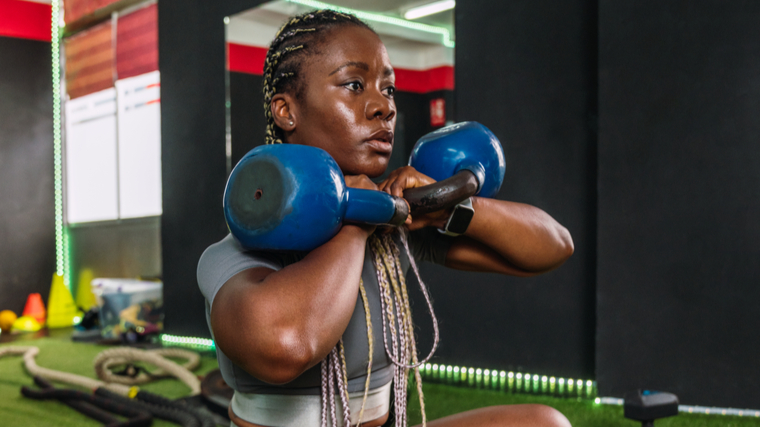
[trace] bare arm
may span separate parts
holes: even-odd
[[[447,255],[446,266],[460,270],[494,272],[519,276],[529,276],[546,272],[558,267],[572,255],[574,248],[571,236],[567,230],[541,209],[526,204],[490,199],[473,197],[474,216],[465,234],[456,238]],[[427,185],[435,181],[408,166],[394,171],[387,180],[379,185],[381,190],[402,197],[404,189]],[[443,228],[451,212],[451,209],[428,214],[412,220],[408,227],[413,230],[428,226]]]
[[[211,324],[218,346],[233,362],[258,379],[273,384],[282,384],[291,381],[321,361],[334,347],[347,327],[356,304],[363,265],[366,240],[375,228],[344,225],[337,235],[323,245],[313,250],[302,260],[277,271],[266,268],[249,269],[235,275],[223,285],[215,296],[211,312]],[[369,184],[374,185],[364,177]]]

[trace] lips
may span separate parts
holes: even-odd
[[[389,130],[382,129],[377,131],[370,135],[371,136],[364,141],[376,151],[385,154],[389,154],[392,152],[393,142],[393,132]]]

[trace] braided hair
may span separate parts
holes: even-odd
[[[303,64],[310,54],[314,54],[314,48],[325,41],[328,30],[342,26],[353,25],[361,27],[374,32],[367,24],[352,15],[329,10],[319,10],[292,17],[280,28],[270,46],[265,60],[263,78],[263,106],[267,121],[266,138],[266,144],[282,143],[282,129],[276,126],[270,105],[275,93],[294,93],[298,99],[302,97],[304,86],[302,75]]]
[[[378,280],[382,313],[383,344],[394,369],[393,381],[396,427],[406,427],[407,386],[409,377],[409,370],[413,368],[422,412],[422,426],[426,425],[425,406],[419,367],[430,359],[438,344],[439,338],[438,328],[430,299],[408,247],[406,232],[401,230],[399,235],[427,302],[434,324],[434,345],[429,355],[420,362],[418,358],[404,273],[401,267],[399,248],[391,235],[371,235],[369,241],[369,248]],[[271,144],[284,142],[282,130],[275,124],[270,102],[277,93],[291,93],[301,100],[304,88],[302,71],[305,60],[323,43],[327,42],[329,30],[343,26],[353,25],[373,31],[367,24],[352,15],[329,10],[319,10],[292,17],[280,28],[270,46],[265,60],[263,82],[263,104],[267,121],[265,143]],[[321,363],[321,426],[350,426],[348,383],[344,348],[342,338]],[[363,400],[357,420],[361,424],[369,389],[372,368],[374,348],[370,307],[364,283],[360,278],[359,288],[365,314],[369,350]],[[390,346],[387,340],[387,329],[391,338]]]

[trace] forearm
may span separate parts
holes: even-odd
[[[526,273],[538,273],[548,271],[561,265],[573,252],[573,241],[568,231],[544,211],[529,205],[499,200],[473,197],[474,215],[465,235],[491,249],[509,264],[504,267],[513,267]]]
[[[356,226],[344,226],[338,234],[325,244],[313,250],[302,260],[261,278],[253,277],[258,273],[252,270],[244,272],[225,283],[215,298],[212,314],[212,327],[220,347],[231,360],[253,375],[267,382],[278,383],[288,382],[323,359],[335,345],[345,330],[355,307],[364,259],[364,250],[368,232]]]

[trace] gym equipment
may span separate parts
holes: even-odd
[[[624,417],[642,422],[642,427],[653,427],[654,420],[671,416],[678,415],[679,400],[675,394],[664,392],[639,389],[625,394],[624,399]]]
[[[17,320],[17,315],[13,311],[9,310],[0,311],[0,330],[7,332],[9,332],[13,324]]]
[[[427,186],[405,190],[404,197],[410,204],[412,215],[431,212],[455,205],[472,196],[492,197],[497,194],[503,182],[505,171],[505,160],[503,150],[499,141],[489,129],[477,122],[463,122],[447,126],[425,135],[416,143],[408,163],[418,171],[432,178],[438,182]]]
[[[97,306],[97,301],[96,297],[92,291],[91,283],[94,278],[94,275],[92,270],[88,268],[83,268],[79,274],[78,284],[76,290],[75,302],[78,307],[85,312],[89,310],[93,307]]]
[[[347,188],[341,171],[334,159],[322,149],[302,145],[275,144],[256,147],[245,155],[232,171],[226,186],[224,198],[224,213],[229,229],[244,247],[271,250],[289,250],[306,251],[322,245],[338,232],[344,221],[377,224],[402,225],[408,216],[408,208],[405,201],[382,192],[355,188]]]
[[[45,307],[40,294],[38,293],[31,293],[28,297],[26,302],[25,307],[22,313],[22,317],[26,316],[34,318],[40,325],[44,325],[46,317],[46,312]]]
[[[219,369],[216,369],[206,374],[201,383],[201,395],[211,410],[221,415],[226,416],[231,401],[235,391],[225,382]]]
[[[71,327],[81,319],[82,314],[77,308],[70,292],[64,283],[63,276],[54,273],[48,300],[47,315],[47,328],[58,328]]]
[[[35,332],[41,330],[42,326],[34,317],[28,316],[21,316],[14,321],[11,328],[11,332]]]
[[[126,405],[122,402],[117,402],[111,399],[93,395],[77,390],[69,389],[58,389],[41,377],[35,376],[34,381],[41,389],[36,390],[26,386],[21,387],[21,392],[25,397],[39,400],[56,399],[87,416],[105,424],[109,427],[148,427],[152,425],[153,418],[149,412],[136,408],[132,405]],[[111,414],[112,413],[128,417],[128,421],[122,421]]]
[[[189,386],[192,395],[198,396],[201,390],[200,381],[190,370],[200,366],[200,357],[197,353],[182,349],[170,348],[151,350],[141,350],[132,348],[118,347],[105,350],[97,355],[94,362],[96,374],[105,382],[87,377],[40,367],[36,363],[35,359],[40,350],[36,347],[23,347],[8,346],[0,348],[0,357],[7,355],[23,355],[24,365],[29,373],[43,381],[34,380],[44,389],[40,392],[32,391],[28,397],[55,398],[60,400],[83,399],[93,404],[92,399],[105,399],[110,404],[119,405],[129,409],[133,412],[141,412],[188,427],[210,427],[216,425],[212,414],[191,406],[180,401],[173,401],[158,395],[140,390],[135,386],[155,379],[170,376],[176,377]],[[143,369],[135,369],[136,375],[129,377],[112,373],[109,368],[120,365],[127,365],[136,361],[149,363],[160,368],[147,375]],[[44,385],[44,381],[56,381],[74,385],[95,391],[96,396],[84,395],[71,395],[68,390],[47,391],[48,387]],[[169,357],[187,359],[185,365],[180,365],[168,359]],[[95,402],[102,408],[107,408]]]
[[[231,233],[244,247],[266,250],[286,250],[308,251],[324,243],[336,234],[344,221],[401,226],[407,217],[407,203],[403,200],[381,192],[346,187],[342,174],[337,164],[328,153],[318,148],[300,145],[277,144],[256,147],[244,156],[231,173],[225,190],[224,201],[225,218]],[[439,181],[428,186],[406,190],[404,195],[413,215],[435,211],[453,206],[473,195],[492,197],[501,187],[505,170],[504,154],[499,141],[486,127],[474,122],[465,122],[446,127],[422,137],[417,144],[410,159],[410,164],[421,172]]]

